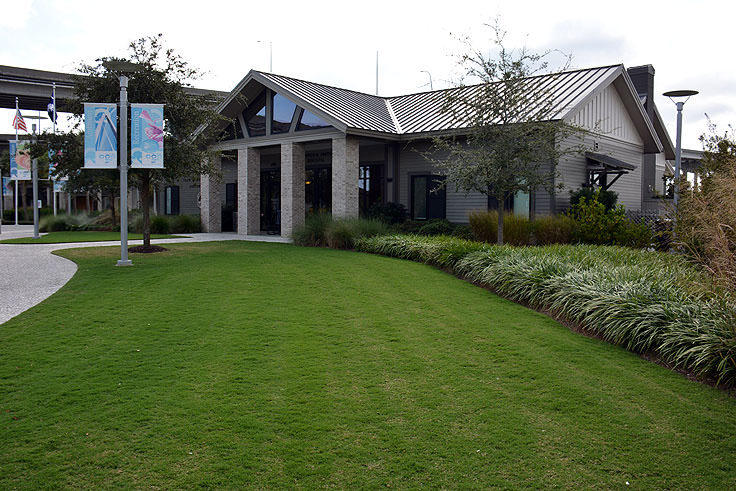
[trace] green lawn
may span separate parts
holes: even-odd
[[[38,240],[28,237],[2,240],[0,243],[15,244],[47,244],[60,243],[83,242],[114,241],[120,241],[120,232],[92,231],[61,231],[59,232],[50,232],[41,236]],[[159,239],[178,238],[183,236],[175,235],[164,235],[152,234],[151,239]],[[133,233],[129,233],[128,240],[143,240],[143,234]]]
[[[428,266],[390,258],[334,250],[275,244],[221,242],[204,244],[175,244],[162,254],[133,255],[134,268],[114,268],[115,248],[65,250],[61,254],[78,262],[79,270],[67,286],[43,303],[0,327],[0,489],[27,488],[318,488],[506,488],[735,489],[736,480],[736,398],[693,381],[617,347],[573,333],[556,322]]]

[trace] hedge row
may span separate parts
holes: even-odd
[[[638,353],[656,353],[665,363],[694,373],[701,377],[712,377],[724,385],[736,386],[736,301],[726,293],[707,289],[708,278],[679,256],[610,246],[572,245],[555,245],[529,248],[495,246],[459,239],[394,235],[358,239],[355,244],[356,250],[418,261],[448,269],[458,276],[488,287],[506,297],[552,313],[562,319],[575,323],[611,342]]]

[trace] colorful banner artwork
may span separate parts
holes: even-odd
[[[163,104],[131,104],[131,168],[149,168],[160,169],[164,168],[163,151],[163,140],[164,136],[163,127]]]
[[[9,140],[10,166],[10,178],[14,180],[31,180],[31,160],[29,150],[30,142],[26,140]]]
[[[84,167],[98,169],[117,169],[117,108],[115,104],[92,103],[85,103],[85,158]]]
[[[53,183],[53,192],[58,193],[63,192],[63,188],[67,181],[68,180],[54,180]]]
[[[2,185],[3,195],[12,195],[14,190],[14,181],[10,179],[12,178],[6,177],[2,177]]]

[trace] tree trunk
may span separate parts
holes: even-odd
[[[497,245],[504,245],[503,226],[504,210],[505,200],[505,196],[497,196],[498,208],[498,213],[497,236]]]
[[[116,197],[114,192],[111,192],[111,206],[110,206],[112,218],[112,224],[114,230],[114,228],[116,223],[118,223],[116,216],[115,197]],[[122,224],[120,224],[121,226],[122,228]]]
[[[141,171],[141,195],[143,218],[143,243],[144,247],[150,247],[150,172],[147,168]]]

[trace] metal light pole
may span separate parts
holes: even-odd
[[[32,158],[32,178],[33,212],[34,228],[33,239],[40,239],[39,230],[38,190],[38,171],[37,158]],[[33,141],[36,142],[36,124],[32,124]]]
[[[430,90],[433,90],[433,84],[432,77],[430,72],[425,70],[421,70],[420,72],[425,73],[427,73],[429,77]]]
[[[116,266],[133,266],[132,261],[128,259],[128,208],[127,201],[128,187],[127,183],[128,161],[127,98],[128,77],[125,73],[134,73],[139,70],[142,66],[138,64],[126,61],[107,61],[102,64],[107,69],[112,71],[123,72],[119,75],[120,87],[119,157],[120,177],[120,222],[121,244],[121,259],[117,261]]]
[[[681,170],[681,144],[682,122],[682,111],[685,103],[690,97],[699,93],[698,91],[690,90],[677,90],[663,93],[664,96],[668,97],[676,104],[677,112],[676,155],[676,163],[675,168],[673,202],[675,209],[675,214],[673,220],[673,224],[676,228],[678,212]],[[686,97],[685,101],[675,101],[674,98],[681,98]]]
[[[119,140],[120,164],[120,219],[121,223],[120,227],[121,237],[121,259],[117,261],[116,266],[132,266],[132,262],[128,258],[128,218],[127,195],[128,191],[127,180],[127,172],[128,168],[127,159],[127,97],[128,77],[125,75],[120,75],[120,128],[119,132],[120,136]]]

